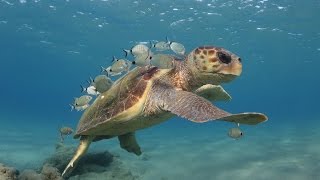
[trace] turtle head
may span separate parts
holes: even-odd
[[[219,84],[231,81],[236,77],[240,75],[242,71],[242,65],[241,60],[239,57],[227,50],[219,47],[207,46],[203,46],[195,49],[188,55],[186,62],[198,80],[202,82],[202,84]]]

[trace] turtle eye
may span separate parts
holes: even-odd
[[[242,136],[243,134],[241,131],[240,135]]]
[[[226,54],[222,52],[218,52],[217,54],[219,58],[220,61],[225,64],[229,64],[231,61],[231,56]]]

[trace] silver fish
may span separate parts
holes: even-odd
[[[71,111],[74,109],[78,111],[83,111],[89,107],[91,105],[88,104],[86,104],[82,106],[74,106],[74,107]]]
[[[150,61],[152,58],[153,54],[149,49],[148,53],[144,54],[141,54],[135,57],[134,61],[131,63],[140,67],[148,66],[150,65]]]
[[[71,108],[72,108],[71,111],[74,109],[78,110],[76,111],[81,111],[87,108],[88,106],[89,108],[89,103],[92,99],[92,97],[88,95],[84,95],[78,98],[74,98],[74,100],[73,104],[70,104]]]
[[[60,127],[59,133],[60,131],[60,136],[61,142],[62,144],[64,140],[64,136],[66,136],[72,134],[74,131],[72,128],[68,127],[62,127],[61,129]]]
[[[113,82],[110,78],[105,75],[99,75],[93,80],[94,86],[96,89],[98,93],[102,93],[110,89],[113,83]]]
[[[233,128],[229,129],[228,134],[228,136],[234,139],[238,139],[242,137],[243,135],[243,133],[239,127],[235,127],[237,128]]]
[[[170,49],[175,53],[179,55],[180,55],[184,56],[186,52],[185,46],[184,48],[183,44],[173,41],[170,41],[169,44]]]
[[[169,45],[171,50],[175,53],[179,55],[185,55],[185,51],[186,51],[184,46],[183,45],[183,44],[176,42],[170,42],[170,43]]]
[[[151,65],[155,66],[161,69],[170,69],[174,68],[174,64],[175,60],[174,57],[171,56],[166,54],[156,54],[152,56],[151,61]]]
[[[100,67],[102,68],[102,72],[107,72],[108,76],[110,75],[113,76],[120,75],[125,71],[129,71],[132,64],[132,62],[126,59],[118,59],[114,57],[113,64],[107,68]]]
[[[95,96],[99,94],[99,93],[94,85],[94,83],[92,84],[93,83],[88,83],[91,85],[86,88],[81,85],[80,84],[81,88],[81,92],[85,92],[90,95],[95,95]]]
[[[156,49],[156,51],[163,51],[171,49],[170,48],[169,42],[160,41],[160,42],[155,43],[157,44],[152,44],[152,42],[149,43],[151,43],[151,47]]]
[[[138,44],[136,45],[129,50],[124,49],[123,51],[125,52],[125,57],[129,56],[128,55],[128,54],[132,54],[135,58],[136,57],[142,54],[147,54],[149,50],[149,47],[143,44]]]

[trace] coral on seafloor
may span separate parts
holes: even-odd
[[[8,167],[3,164],[0,163],[0,180],[17,180],[17,179],[19,172],[19,171],[12,167]]]

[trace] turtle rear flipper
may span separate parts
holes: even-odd
[[[68,164],[62,174],[63,177],[70,175],[70,174],[74,169],[77,164],[78,160],[85,154],[91,143],[94,138],[94,136],[81,136],[80,143],[73,157]]]
[[[137,142],[135,136],[134,132],[130,132],[132,133],[129,133],[118,136],[118,140],[119,138],[121,148],[122,148],[139,156],[139,155],[143,154],[142,153],[140,149],[140,147]]]
[[[206,84],[197,89],[195,92],[198,95],[205,98],[210,101],[230,101],[232,99],[230,95],[219,85]]]

